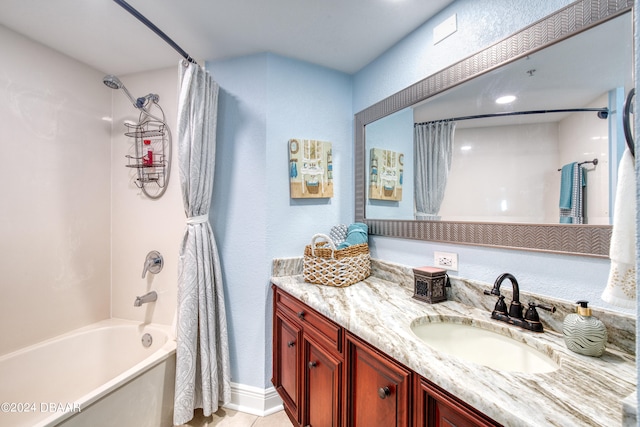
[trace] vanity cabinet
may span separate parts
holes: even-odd
[[[414,407],[415,427],[495,427],[502,426],[486,416],[425,379],[415,374]]]
[[[273,370],[272,383],[283,401],[285,410],[294,425],[305,427],[411,427],[495,427],[499,425],[475,409],[420,376],[361,339],[345,330],[305,304],[274,285],[273,339]]]
[[[409,427],[411,420],[411,371],[399,364],[370,345],[351,334],[346,333],[346,359],[347,363],[346,396],[346,426],[367,427],[371,426],[382,427]]]
[[[274,353],[272,374],[273,376],[272,381],[276,390],[282,399],[285,408],[290,417],[296,420],[300,419],[301,380],[299,371],[296,367],[300,366],[301,362],[301,353],[299,349],[302,344],[302,329],[293,321],[279,311],[274,311],[273,345]]]
[[[341,426],[342,410],[341,394],[343,377],[343,363],[341,357],[333,352],[325,349],[309,336],[305,336],[304,377],[303,381],[304,387],[302,422],[303,426]]]
[[[289,417],[295,425],[321,427],[340,427],[342,423],[342,407],[343,371],[344,361],[342,353],[343,339],[343,329],[305,304],[282,291],[274,286],[273,359],[273,371],[272,382],[276,390],[283,400],[285,409]]]

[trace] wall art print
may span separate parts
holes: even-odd
[[[333,173],[332,150],[332,143],[328,142],[308,139],[292,139],[288,140],[289,156],[290,198],[329,198],[333,197]]]
[[[369,186],[369,199],[392,201],[402,201],[402,196],[403,170],[404,154],[389,150],[377,148],[371,148],[370,153]]]

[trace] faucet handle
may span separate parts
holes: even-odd
[[[155,274],[157,274],[162,270],[163,266],[163,258],[161,254],[157,251],[150,251],[146,256],[143,270],[142,275],[143,280],[148,272]]]
[[[494,311],[497,312],[501,313],[508,316],[508,312],[506,304],[504,300],[505,296],[499,296],[498,300],[494,308]]]
[[[529,306],[535,308],[540,308],[553,313],[557,312],[555,306],[551,306],[540,304],[533,302],[529,302]]]
[[[555,313],[556,311],[556,307],[554,306],[548,306],[539,304],[535,305],[539,308],[543,309],[552,313]]]
[[[529,307],[525,315],[525,320],[534,321],[539,322],[539,316],[535,308],[540,308],[554,313],[557,309],[553,306],[548,306],[540,304],[533,302],[528,302]]]

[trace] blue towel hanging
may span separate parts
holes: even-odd
[[[584,206],[583,202],[584,192],[584,188],[586,185],[586,177],[584,173],[584,169],[576,162],[563,166],[562,171],[560,195],[560,218],[558,222],[572,224],[584,224]]]
[[[560,196],[559,205],[559,209],[571,209],[572,200],[573,182],[574,167],[578,166],[576,161],[563,166],[561,172]]]

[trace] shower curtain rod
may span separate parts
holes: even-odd
[[[172,47],[184,58],[188,61],[192,63],[197,64],[197,62],[186,52],[162,31],[155,25],[139,12],[125,1],[123,0],[112,0],[115,2],[127,11],[154,32],[167,43]]]
[[[483,118],[500,117],[507,116],[524,115],[567,112],[598,112],[598,117],[605,120],[608,116],[609,112],[608,108],[575,108],[573,109],[538,110],[514,112],[497,113],[468,116],[431,121],[418,123],[414,123],[414,126],[427,124],[441,122],[458,121]]]

